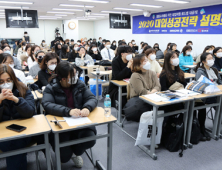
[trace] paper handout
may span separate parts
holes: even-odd
[[[71,117],[63,117],[66,122],[69,126],[74,126],[86,124],[91,123],[93,122],[87,117],[81,117],[77,118]]]

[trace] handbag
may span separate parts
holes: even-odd
[[[198,119],[195,117],[193,119],[192,126],[192,130],[191,134],[190,143],[194,144],[198,144],[199,142],[201,137],[200,126]]]
[[[99,62],[98,65],[105,66],[111,66],[112,64],[113,63],[108,60],[103,60]]]
[[[183,90],[184,89],[184,85],[176,81],[174,84],[169,87],[169,90]]]

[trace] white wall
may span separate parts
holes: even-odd
[[[66,39],[74,39],[74,40],[76,43],[79,37],[78,34],[79,36],[79,24],[78,20],[65,20],[63,21],[64,27],[64,33],[65,33],[63,37],[64,41]],[[70,21],[75,22],[76,26],[77,27],[73,30],[68,27],[68,25]]]
[[[94,22],[92,21],[83,21],[79,20],[79,39],[84,38],[86,37],[87,39],[92,38],[94,38]]]
[[[188,40],[192,40],[194,44],[193,47],[193,55],[195,56],[201,53],[203,53],[202,52],[206,45],[222,46],[222,34],[211,34],[205,35],[185,34],[132,34],[132,29],[110,29],[109,26],[109,20],[108,19],[104,20],[94,21],[94,34],[97,39],[101,36],[102,38],[111,40],[116,40],[125,39],[127,43],[128,42],[129,42],[133,39],[135,39],[137,46],[142,41],[146,42],[153,47],[154,43],[159,43],[160,47],[160,48],[163,52],[166,48],[168,42],[173,42],[177,44],[177,46],[178,50],[182,51],[182,49],[185,45],[185,44]]]
[[[5,19],[0,19],[0,38],[22,38],[24,34],[24,30],[25,32],[26,30],[31,38],[32,42],[38,45],[40,45],[40,44],[43,39],[47,41],[45,42],[49,45],[53,39],[55,39],[54,35],[55,36],[54,32],[56,27],[59,27],[61,31],[61,27],[62,21],[56,20],[39,20],[39,28],[6,28],[6,24]]]

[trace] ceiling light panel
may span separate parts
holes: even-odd
[[[81,2],[85,2],[98,3],[109,3],[109,1],[95,0],[68,0],[70,1]]]
[[[1,3],[8,4],[24,4],[31,5],[35,3],[31,2],[26,2],[12,1],[0,1],[0,5]]]
[[[189,3],[189,1],[185,1],[177,0],[154,0],[157,1],[168,2],[173,3],[177,3],[184,4]]]
[[[72,11],[84,11],[81,9],[74,9],[70,8],[72,9],[64,8],[52,8],[52,10],[59,10]]]
[[[115,11],[102,11],[100,12],[107,13],[120,13],[127,14],[127,12]]]
[[[47,13],[61,14],[76,14],[73,12],[67,12],[53,11],[47,11]]]
[[[55,14],[55,16],[66,16],[68,15],[62,14]]]
[[[72,7],[84,7],[84,6],[85,5],[80,5],[66,4],[59,4],[59,6]],[[85,7],[88,8],[94,8],[96,6],[90,6],[86,5]]]
[[[153,8],[162,8],[163,6],[154,5],[140,4],[129,4],[132,6],[146,7]]]
[[[0,8],[9,9],[21,9],[21,7],[22,6],[0,6]],[[22,7],[24,9],[29,9],[29,7]]]
[[[126,8],[122,8],[116,7],[112,9],[119,10],[123,10],[136,11],[143,11],[143,9],[138,9]]]

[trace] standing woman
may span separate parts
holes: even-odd
[[[178,83],[179,83],[185,88],[187,84],[185,79],[184,76],[184,72],[180,69],[179,64],[179,60],[178,56],[176,52],[168,52],[165,56],[163,70],[160,75],[161,92],[162,91],[164,91],[169,90],[172,85],[177,82]],[[206,113],[206,109],[199,109],[198,112],[198,119],[200,124],[201,134],[202,134],[201,141],[211,140],[210,139],[210,137],[206,134],[205,127]],[[172,111],[172,109],[179,109],[182,107],[181,104],[175,104],[169,108],[168,106],[164,107],[165,109],[163,110],[168,111]],[[195,106],[202,106],[205,104],[202,102],[195,102]],[[196,114],[194,114],[194,117],[196,117]]]
[[[130,46],[124,45],[126,46],[119,46],[117,52],[118,50],[118,52],[112,62],[112,80],[122,80],[128,78],[130,78],[132,74],[131,68],[132,68],[133,61],[132,56],[132,49]],[[112,83],[110,83],[109,87],[109,91],[110,97],[112,101],[112,107],[115,107],[115,103],[117,99],[118,101],[118,87]],[[124,106],[127,102],[126,96],[123,96],[122,99],[122,109]],[[126,93],[126,87],[123,87],[122,90],[123,93]]]
[[[59,56],[60,59],[64,59],[63,58],[67,59],[69,57],[70,51],[69,45],[65,44],[62,46],[61,52]]]
[[[6,121],[17,119],[27,119],[32,117],[35,113],[35,102],[32,94],[30,90],[21,82],[16,78],[14,73],[11,67],[1,64],[0,67],[0,87],[1,91],[0,96],[0,123]],[[6,161],[7,167],[8,170],[27,170],[27,162],[26,153],[21,154],[8,157],[6,157]],[[27,138],[17,139],[5,142],[0,142],[0,149],[4,152],[6,152],[24,148],[28,146],[31,142],[31,137],[25,137]]]
[[[78,66],[93,65],[94,65],[94,62],[91,56],[87,54],[86,50],[85,50],[84,46],[82,46],[78,48],[78,52],[77,56],[75,60],[76,65]]]
[[[99,51],[98,50],[97,46],[95,44],[91,44],[89,51],[88,55],[89,54],[94,60],[102,60],[102,57]]]
[[[116,41],[114,40],[111,45],[111,49],[115,51],[117,47],[116,45]]]
[[[58,54],[52,53],[47,53],[44,57],[42,61],[40,66],[41,70],[38,73],[38,80],[39,88],[42,89],[42,87],[47,85],[52,79],[56,77],[55,71],[57,66],[58,63],[59,65],[60,60],[58,56],[56,55]]]
[[[192,50],[192,47],[188,45],[186,45],[183,49],[181,54],[179,56],[179,61],[180,61],[179,65],[182,71],[187,72],[189,71],[189,68],[182,67],[185,65],[196,65],[196,61],[195,63],[191,54]]]
[[[40,51],[40,47],[36,45],[35,45],[31,47],[31,54],[28,59],[27,62],[29,69],[34,65],[36,64],[34,57],[35,59],[35,53],[38,51]]]
[[[95,97],[82,81],[78,79],[78,74],[76,70],[77,69],[75,65],[73,65],[66,61],[62,61],[57,67],[56,74],[57,72],[57,77],[55,82],[52,82],[45,88],[42,101],[43,106],[47,114],[62,117],[88,117],[91,112],[97,107],[97,100]],[[81,168],[83,165],[83,161],[81,155],[88,149],[95,145],[96,141],[92,141],[86,142],[79,144],[73,145],[60,148],[60,158],[62,163],[67,163],[71,158],[77,168]],[[60,133],[59,138],[60,142],[66,142],[72,140],[78,140],[82,138],[91,137],[95,136],[97,132],[94,126],[89,126],[85,128],[62,133]],[[54,135],[50,135],[50,143],[54,151],[55,147]]]
[[[150,48],[145,51],[145,52],[147,59],[148,57],[148,61],[150,64],[150,70],[156,73],[156,74],[159,79],[159,76],[162,70],[162,68],[158,62],[156,60],[156,50],[152,48]]]
[[[73,51],[71,52],[70,53],[67,61],[71,62],[75,62],[75,60],[77,56],[78,52],[78,48],[79,48],[78,44],[74,44]]]

